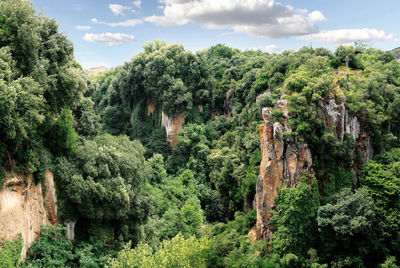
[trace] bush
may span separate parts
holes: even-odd
[[[21,235],[20,233],[19,237],[13,240],[9,241],[7,240],[0,242],[0,267],[3,268],[13,268],[18,266],[18,263],[21,257],[21,252],[23,245],[23,240]]]

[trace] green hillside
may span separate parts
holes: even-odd
[[[400,66],[397,54],[359,45],[337,47],[334,52],[324,48],[303,47],[297,51],[287,50],[278,55],[259,51],[243,51],[220,44],[193,53],[182,46],[157,40],[143,45],[143,51],[121,66],[97,75],[90,75],[74,60],[72,43],[60,32],[56,21],[36,13],[28,1],[8,0],[0,2],[0,173],[2,178],[13,172],[27,176],[32,174],[35,184],[43,182],[46,168],[50,169],[56,182],[58,216],[60,223],[75,222],[75,241],[65,238],[65,227],[43,226],[41,236],[31,246],[22,267],[396,267],[400,250]],[[264,122],[261,111],[264,107],[273,109],[268,119],[273,123],[282,122],[288,127],[278,139],[291,144],[307,143],[312,155],[312,179],[306,180],[307,173],[296,187],[282,188],[276,198],[271,218],[274,231],[269,242],[263,239],[255,240],[249,233],[256,223],[256,209],[253,205],[262,157],[259,128]],[[332,101],[341,105],[358,120],[360,131],[372,144],[373,160],[364,164],[359,141],[348,133],[341,137],[337,135],[337,123],[328,123],[324,110]],[[19,237],[15,240],[0,240],[0,267],[15,267],[20,257],[22,241]],[[176,118],[185,118],[175,146],[170,145],[165,121],[174,123]],[[278,100],[287,100],[288,116],[276,109]]]

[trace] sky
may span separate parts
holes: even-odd
[[[98,66],[114,67],[124,63],[143,50],[143,46],[147,41],[163,40],[170,44],[180,44],[193,52],[207,48],[219,43],[244,50],[259,49],[271,53],[279,53],[288,49],[296,50],[304,46],[325,47],[334,50],[339,44],[350,44],[358,40],[380,49],[389,50],[400,47],[400,0],[287,0],[136,0],[30,0],[38,13],[55,19],[60,25],[60,29],[74,45],[75,59],[86,69]]]

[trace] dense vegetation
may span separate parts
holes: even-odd
[[[75,242],[63,237],[63,227],[42,226],[42,236],[33,243],[22,267],[170,267],[378,267],[396,267],[396,256],[400,256],[400,66],[392,53],[370,48],[358,43],[353,46],[339,46],[334,53],[324,48],[303,47],[298,51],[285,51],[281,54],[270,54],[259,51],[241,51],[220,44],[196,53],[185,50],[182,45],[169,45],[161,41],[144,44],[144,50],[125,64],[107,72],[91,77],[74,61],[72,44],[59,31],[55,21],[36,14],[29,2],[20,0],[0,1],[0,176],[11,170],[26,174],[33,173],[36,184],[42,182],[46,168],[50,168],[57,183],[58,213],[60,219],[77,221]],[[262,107],[272,107],[283,94],[289,103],[291,133],[284,133],[284,140],[307,142],[311,149],[316,177],[312,182],[304,180],[295,188],[283,188],[276,199],[277,209],[271,214],[275,230],[269,245],[263,240],[253,242],[248,233],[255,223],[255,212],[252,208],[261,157],[258,125],[262,123],[261,112]],[[347,135],[341,141],[326,123],[319,109],[331,95],[361,120],[363,129],[372,137],[375,158],[363,167],[354,139]],[[22,247],[22,238],[0,243],[0,267],[15,267]],[[175,147],[171,148],[161,123],[162,112],[172,118],[184,115],[185,123]],[[354,186],[351,171],[354,166],[358,172],[359,182]],[[280,121],[283,115],[274,111],[270,119]]]

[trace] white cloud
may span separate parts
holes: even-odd
[[[355,41],[372,42],[380,41],[389,40],[393,39],[393,36],[384,32],[384,31],[380,30],[365,28],[360,29],[344,29],[325,31],[300,37],[300,39],[307,40],[311,40],[323,43],[330,44],[328,43],[335,44],[346,44],[351,43]]]
[[[119,26],[124,26],[126,27],[138,25],[143,23],[143,20],[141,19],[130,19],[120,22],[114,22],[110,23],[97,20],[99,19],[93,18],[92,17],[91,22],[97,24],[101,24],[114,27]]]
[[[192,22],[203,26],[210,29],[230,29],[242,33],[270,38],[276,38],[297,35],[304,35],[318,32],[317,23],[326,20],[323,14],[317,10],[310,13],[304,9],[296,9],[289,5],[284,5],[273,0],[173,0],[160,0],[161,3],[165,5],[162,16],[149,16],[144,20],[163,26],[183,25]]]
[[[79,26],[75,26],[76,31],[77,30],[86,31],[91,29],[93,27],[89,26],[85,26],[77,25]]]
[[[317,22],[326,21],[326,19],[324,15],[319,11],[314,11],[309,14],[308,13],[308,17],[309,21],[313,22]]]
[[[124,6],[117,4],[109,4],[109,7],[112,12],[116,15],[125,15],[124,12],[125,11],[131,10],[131,7]]]
[[[94,42],[105,43],[109,45],[109,46],[118,45],[125,43],[134,41],[135,37],[132,35],[125,34],[121,33],[112,33],[108,32],[106,33],[96,34],[90,33],[86,33],[83,37],[82,39],[89,42]]]
[[[277,53],[280,49],[279,47],[273,44],[269,45],[268,45],[263,48],[263,50],[269,53]]]
[[[137,1],[133,1],[133,6],[134,4],[137,8],[141,8],[141,0],[135,0]]]

